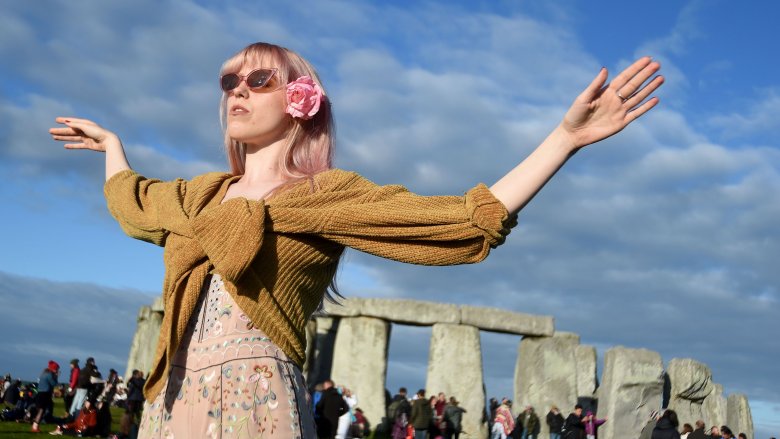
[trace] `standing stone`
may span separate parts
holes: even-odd
[[[713,389],[705,399],[702,405],[702,419],[707,426],[717,425],[719,426],[727,424],[727,401],[723,394],[723,386],[719,384],[713,383]]]
[[[577,396],[590,398],[594,396],[597,384],[597,355],[596,348],[592,346],[582,345],[578,345],[575,349],[575,353],[577,373]]]
[[[481,346],[479,331],[477,327],[444,323],[433,325],[432,330],[426,385],[429,396],[444,392],[447,397],[454,396],[466,411],[462,420],[463,438],[483,438],[487,436],[487,425],[482,419],[486,404],[483,380]]]
[[[572,409],[576,403],[578,394],[577,385],[577,362],[576,349],[579,344],[579,336],[571,333],[557,332],[551,337],[523,337],[519,345],[517,361],[515,371],[515,397],[517,402],[516,411],[521,411],[528,405],[532,406],[540,417],[541,425],[540,437],[547,437],[549,433],[549,426],[543,421],[552,404],[557,405],[561,410],[565,418],[568,409]]]
[[[340,318],[325,317],[315,317],[316,327],[311,350],[307,349],[307,383],[311,391],[316,385],[331,377],[333,361],[333,351],[337,333],[340,322]]]
[[[157,302],[152,306],[141,306],[137,319],[137,327],[131,345],[125,377],[131,377],[133,369],[138,369],[145,374],[151,370],[154,355],[163,319],[162,308]],[[160,307],[160,312],[155,309]]]
[[[739,433],[745,433],[749,439],[754,437],[752,416],[747,397],[743,394],[730,394],[727,399],[727,424],[736,437]]]
[[[333,351],[333,361],[331,378],[337,386],[342,385],[350,389],[357,397],[359,406],[363,411],[366,418],[373,427],[380,424],[386,412],[385,401],[385,384],[387,368],[387,355],[390,324],[383,320],[366,317],[345,317],[340,321]]]
[[[702,418],[702,405],[705,399],[713,390],[711,370],[705,365],[692,359],[684,359],[674,358],[668,363],[667,372],[671,386],[669,403],[668,407],[677,413],[680,424],[689,423],[693,426],[697,420]]]
[[[623,347],[615,347],[605,352],[602,381],[597,393],[599,401],[598,417],[608,417],[608,421],[599,428],[599,439],[618,439],[638,437],[648,418],[651,411],[660,409],[664,382],[663,377],[663,363],[659,353],[643,349],[630,349]]]

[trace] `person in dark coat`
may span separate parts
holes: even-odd
[[[552,405],[550,410],[546,416],[546,422],[549,427],[550,439],[560,439],[563,426],[565,421],[557,406]]]
[[[35,398],[37,413],[33,420],[31,430],[33,432],[40,432],[39,428],[39,424],[45,414],[50,418],[53,410],[53,392],[58,383],[59,364],[52,360],[48,364],[47,368],[43,370],[39,378],[38,391]]]
[[[680,433],[678,432],[679,422],[676,412],[672,410],[666,410],[657,423],[652,434],[652,439],[680,439]]]
[[[582,420],[582,414],[583,408],[581,404],[577,404],[574,411],[566,419],[564,423],[564,434],[562,435],[562,439],[585,439],[586,436],[585,431],[585,426]]]
[[[462,415],[467,411],[459,406],[459,403],[455,397],[450,397],[450,400],[444,411],[445,430],[444,439],[458,439],[462,430]]]
[[[706,425],[702,420],[696,420],[695,427],[694,431],[689,434],[688,439],[710,439],[705,431]]]
[[[315,407],[316,417],[317,434],[320,439],[331,439],[335,438],[337,431],[339,417],[349,411],[349,407],[341,395],[335,387],[333,381],[329,380],[325,380],[323,384],[323,390],[320,398]]]
[[[425,389],[420,389],[417,393],[417,399],[413,402],[410,421],[415,431],[415,439],[425,439],[433,419],[433,411],[431,405],[425,395]]]

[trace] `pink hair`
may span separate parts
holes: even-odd
[[[291,182],[310,177],[320,172],[331,169],[335,142],[335,128],[329,99],[323,95],[323,101],[318,112],[313,118],[306,120],[289,117],[290,126],[287,135],[287,142],[279,163],[281,171]],[[222,66],[219,74],[236,73],[246,65],[278,68],[278,78],[281,84],[286,84],[304,75],[308,75],[325,91],[313,66],[295,52],[280,46],[260,42],[249,45],[227,60]],[[225,148],[231,171],[234,175],[243,175],[245,171],[246,145],[230,138],[226,129],[227,107],[226,109],[227,94],[223,93],[220,105],[220,119],[223,127]]]

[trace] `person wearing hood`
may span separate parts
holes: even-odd
[[[32,432],[40,432],[39,428],[39,424],[43,416],[47,411],[51,414],[53,407],[53,402],[52,397],[54,388],[59,384],[57,378],[59,371],[59,364],[51,359],[46,367],[42,372],[39,378],[38,391],[35,398],[37,410],[37,413],[33,421],[31,429]]]
[[[585,431],[587,439],[596,439],[596,432],[598,427],[607,421],[607,418],[601,419],[597,419],[592,411],[588,411],[583,421],[585,425]]]
[[[666,410],[657,423],[652,434],[652,439],[680,439],[680,435],[678,431],[679,421],[676,412],[672,410]]]

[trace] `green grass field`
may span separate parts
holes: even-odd
[[[23,423],[0,421],[0,438],[5,439],[55,437],[47,434],[56,428],[56,425],[44,424],[40,426],[41,433],[31,433],[31,424],[27,423]],[[116,407],[111,407],[112,421],[112,432],[117,432],[119,427],[119,422],[124,410]],[[55,416],[63,416],[65,413],[64,403],[62,398],[54,398],[54,412]]]

